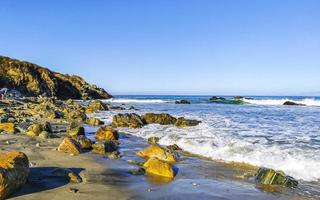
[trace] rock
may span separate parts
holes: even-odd
[[[147,174],[150,174],[159,176],[172,179],[174,178],[174,172],[172,168],[171,164],[168,163],[153,157],[153,158],[148,159],[148,160],[143,166]]]
[[[82,182],[82,178],[77,174],[75,173],[71,170],[67,168],[58,168],[54,169],[51,173],[55,176],[59,177],[63,177],[67,178],[70,182],[75,183],[80,183]]]
[[[258,183],[266,185],[281,185],[291,187],[295,187],[298,185],[298,181],[293,178],[294,177],[286,176],[283,172],[279,171],[276,171],[272,169],[264,168],[260,168],[257,173],[256,178],[255,178]]]
[[[171,114],[163,113],[158,114],[152,113],[146,113],[146,114],[142,116],[143,120],[148,124],[154,123],[163,125],[167,125],[174,124],[176,122],[176,118],[170,115]]]
[[[47,139],[50,138],[50,134],[46,131],[42,131],[39,135],[39,137],[43,139]]]
[[[77,136],[72,138],[74,139],[79,143],[81,148],[84,149],[91,150],[92,148],[92,143],[91,139],[86,137],[87,136],[81,135]]]
[[[64,111],[65,117],[68,121],[73,121],[82,122],[86,120],[87,118],[86,114],[81,110],[69,110],[65,109]]]
[[[234,99],[237,100],[243,100],[245,98],[241,96],[235,96]]]
[[[104,111],[108,110],[108,106],[106,104],[99,100],[94,100],[96,101],[92,101],[86,109],[86,113],[94,113],[100,111]]]
[[[176,163],[177,159],[177,157],[174,153],[167,149],[156,144],[152,144],[143,150],[144,151],[137,152],[137,155],[141,157],[146,159],[153,158],[155,158],[154,157],[166,162],[171,163]]]
[[[41,132],[45,131],[49,133],[52,133],[52,128],[50,123],[49,122],[45,122],[45,123],[38,124],[34,124],[28,127],[27,133],[26,134],[31,137],[35,137],[40,135]]]
[[[116,128],[117,127],[127,127],[136,128],[140,128],[144,126],[144,123],[141,117],[138,115],[134,113],[128,114],[129,113],[125,114],[118,114],[114,116],[112,122],[112,126]]]
[[[75,140],[71,138],[65,137],[61,143],[60,144],[58,148],[58,151],[66,153],[70,153],[71,154],[77,155],[81,153],[81,148],[79,143]]]
[[[114,151],[110,153],[109,152],[108,158],[111,159],[117,159],[121,158],[121,156],[119,151]]]
[[[175,104],[191,104],[191,102],[187,100],[179,100],[175,101]]]
[[[118,140],[119,136],[118,131],[109,126],[104,126],[100,128],[99,128],[95,134],[96,141],[97,140],[103,141],[106,140]]]
[[[72,76],[59,73],[51,71],[50,70],[28,62],[22,61],[17,60],[6,57],[0,56],[0,87],[14,88],[25,96],[38,96],[40,95],[50,97],[56,97],[60,99],[105,99],[113,97],[105,91],[105,90],[89,84],[79,76],[73,75]]]
[[[224,99],[226,98],[213,96],[208,100],[213,101],[223,101],[227,99]]]
[[[167,146],[167,150],[168,149],[172,151],[181,151],[182,149],[176,144],[171,145]]]
[[[128,172],[131,173],[133,175],[145,175],[146,172],[144,168],[139,168],[136,170],[137,169],[131,170]]]
[[[0,156],[0,200],[5,199],[10,195],[21,188],[26,182],[29,174],[30,169],[29,168],[29,162],[28,158],[24,153],[20,152],[10,152],[8,153],[1,153]]]
[[[109,109],[112,110],[125,110],[126,108],[119,106],[110,106]]]
[[[297,106],[305,106],[305,104],[296,103],[291,101],[287,101],[282,104],[284,105]]]
[[[200,123],[202,122],[195,120],[186,119],[182,117],[180,118],[178,118],[175,124],[175,126],[179,127],[179,128],[191,126],[196,126]]]
[[[96,118],[92,117],[88,119],[87,118],[86,123],[92,126],[98,126],[104,124],[101,120],[100,120]]]
[[[147,139],[148,142],[152,144],[155,144],[159,142],[160,138],[158,137],[151,137]]]
[[[85,135],[85,131],[84,127],[80,126],[77,122],[73,121],[74,122],[71,122],[67,128],[67,132],[69,136],[73,137],[83,135]]]
[[[104,154],[112,152],[117,150],[117,145],[114,141],[108,140],[110,141],[100,142],[96,142],[96,143],[92,145],[93,149],[92,153],[93,152],[99,154]]]
[[[11,133],[14,133],[16,129],[14,124],[12,123],[0,123],[0,132],[3,131]]]

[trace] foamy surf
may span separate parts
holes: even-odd
[[[112,98],[110,99],[104,100],[105,102],[118,103],[168,103],[168,101],[157,99],[126,99],[118,98],[120,99],[116,98]]]
[[[295,100],[287,98],[283,98],[285,99],[243,99],[243,101],[250,104],[259,105],[282,105],[287,101],[293,102],[299,104],[303,104],[307,106],[320,106],[320,100],[317,100],[313,98],[308,98],[300,100]]]

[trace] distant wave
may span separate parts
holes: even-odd
[[[250,104],[261,105],[283,105],[286,101],[290,101],[296,103],[303,104],[307,106],[320,106],[320,100],[317,100],[312,98],[308,98],[300,100],[294,100],[286,98],[284,99],[249,99],[244,99],[243,101]]]
[[[111,99],[105,100],[106,102],[121,103],[166,103],[169,101],[166,101],[158,99],[123,99],[113,98]]]

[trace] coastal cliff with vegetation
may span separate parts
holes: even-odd
[[[78,76],[74,75],[70,75],[54,72],[48,69],[29,62],[16,60],[8,57],[0,56],[0,88],[5,88],[14,89],[18,91],[25,96],[38,96],[40,95],[48,97],[56,97],[59,99],[107,99],[113,97],[103,89],[96,86],[88,83],[82,78]]]

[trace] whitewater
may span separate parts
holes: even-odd
[[[152,124],[139,129],[122,128],[119,130],[143,138],[147,138],[155,136],[160,138],[160,144],[166,145],[173,144],[177,144],[186,151],[206,157],[215,160],[222,160],[226,162],[233,161],[243,162],[259,166],[268,167],[283,171],[287,174],[301,180],[308,181],[320,181],[320,99],[317,97],[297,97],[293,98],[281,97],[257,97],[253,99],[249,98],[245,100],[246,104],[240,105],[231,105],[210,103],[207,96],[117,96],[116,98],[106,101],[121,104],[125,103],[128,106],[133,106],[139,110],[132,111],[111,111],[94,114],[107,123],[111,123],[113,115],[119,113],[134,112],[138,114],[143,114],[149,112],[159,113],[163,112],[168,113],[176,117],[185,117],[195,119],[202,121],[200,125],[183,129],[172,126],[167,126]],[[308,106],[285,106],[281,105],[286,101],[302,102]],[[174,104],[174,100],[187,99],[193,104],[183,105]]]

